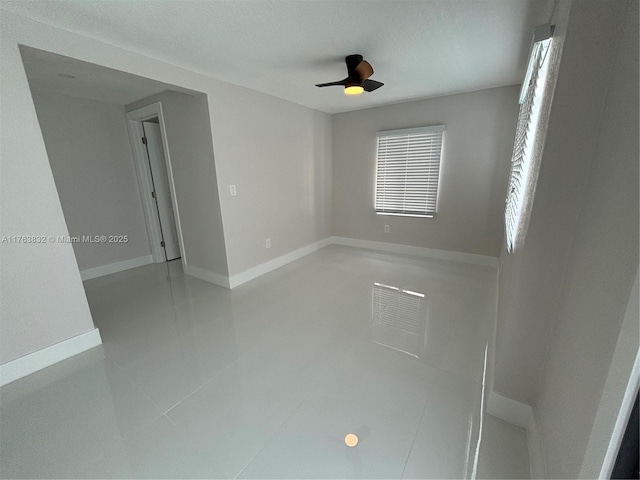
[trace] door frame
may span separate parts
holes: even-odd
[[[166,257],[160,243],[162,239],[161,228],[155,204],[152,196],[153,184],[146,149],[141,140],[144,136],[144,132],[142,122],[157,117],[159,122],[165,159],[165,165],[169,182],[171,201],[173,206],[182,265],[186,267],[186,258],[178,203],[175,191],[175,183],[170,155],[162,106],[160,101],[147,106],[127,112],[125,116],[134,158],[135,165],[151,250],[154,263],[161,263],[166,261]]]

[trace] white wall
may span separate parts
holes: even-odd
[[[209,94],[212,129],[230,275],[238,273],[331,235],[331,206],[332,136],[330,115],[240,87],[225,84],[224,88],[213,88]],[[229,184],[236,184],[238,196],[230,197]],[[265,249],[265,238],[271,238],[272,249]]]
[[[584,457],[590,439],[602,437],[613,421],[594,423],[612,363],[631,289],[638,270],[638,131],[638,25],[637,2],[572,2],[565,34],[563,24],[557,33],[565,40],[528,233],[523,247],[512,255],[502,254],[503,268],[500,278],[495,383],[495,391],[533,406],[547,477],[552,478],[576,478],[581,474],[591,476],[598,474],[593,458]],[[629,373],[631,365],[616,365]],[[637,349],[637,332],[634,341]]]
[[[68,229],[71,236],[96,235],[126,235],[130,241],[123,243],[77,243],[73,245],[80,270],[118,262],[151,254],[131,148],[124,115],[124,107],[97,101],[41,92],[32,92],[38,118]]]
[[[0,360],[1,364],[94,329],[94,327],[71,244],[47,243],[34,244],[0,243]],[[18,38],[9,18],[3,14],[0,19],[1,30],[0,53],[2,68],[2,80],[0,87],[0,108],[2,115],[0,134],[1,151],[0,176],[0,236],[28,235],[47,236],[69,236],[67,229],[18,48]]]
[[[640,125],[638,117],[639,95],[638,70],[638,4],[634,1],[621,18],[618,12],[606,12],[619,22],[610,33],[618,41],[623,20],[626,16],[624,33],[617,52],[611,52],[615,62],[609,73],[610,83],[602,93],[606,101],[596,137],[587,186],[577,224],[559,307],[559,312],[535,404],[547,473],[550,478],[578,478],[592,430],[613,355],[638,267],[639,162],[638,158]],[[599,25],[604,15],[599,8],[590,8],[579,3],[574,6],[573,19],[583,27]],[[636,316],[634,343],[636,352],[639,341]],[[598,470],[584,473],[591,477],[599,474]],[[630,373],[633,355],[630,364],[623,367]]]
[[[331,235],[331,116],[272,97],[231,85],[225,85],[208,94],[214,106],[210,118],[214,152],[211,148],[211,136],[195,128],[208,125],[209,119],[205,96],[195,97],[169,92],[151,97],[127,106],[128,111],[159,100],[163,105],[172,163],[183,161],[175,170],[179,203],[186,201],[191,206],[181,209],[188,263],[224,275],[234,275]],[[203,224],[192,235],[187,231],[189,222],[195,227],[199,221]],[[237,196],[231,197],[229,187],[236,184]],[[271,239],[272,249],[265,249],[266,238]],[[199,158],[197,166],[188,163],[195,158]],[[225,244],[220,236],[224,226]],[[222,210],[222,224],[219,218],[220,206]],[[208,190],[207,181],[213,189]]]
[[[589,438],[589,443],[584,454],[579,478],[608,478],[613,468],[620,444],[624,435],[631,411],[629,407],[633,405],[633,401],[638,390],[640,367],[640,353],[638,342],[640,335],[640,326],[638,320],[640,316],[640,297],[639,278],[636,274],[622,324],[600,400]]]
[[[511,86],[374,108],[335,115],[333,125],[334,146],[333,151],[333,229],[335,235],[370,240],[499,257],[503,233],[503,209],[518,111],[519,86]],[[446,124],[444,139],[439,190],[438,211],[433,219],[376,215],[373,207],[375,176],[377,131],[433,125]],[[384,233],[384,224],[390,225],[390,233]]]
[[[213,151],[207,98],[203,95],[193,96],[171,91],[167,91],[127,105],[125,110],[129,111],[158,102],[162,104],[163,113],[179,211],[186,259],[188,264],[222,276],[228,275],[224,236]]]
[[[229,271],[232,275],[331,235],[331,116],[227,83],[108,44],[2,11],[2,111],[12,122],[2,121],[2,234],[41,233],[45,235],[68,234],[18,49],[19,44],[82,60],[206,94],[210,117]],[[2,362],[92,328],[89,312],[71,246],[40,246],[30,249],[2,245]],[[227,195],[229,183],[238,185],[238,197]],[[273,249],[264,249],[264,238],[272,238]],[[205,243],[203,249],[214,248]]]
[[[500,280],[495,375],[495,391],[513,399],[531,405],[535,403],[544,365],[550,346],[563,292],[563,286],[577,230],[577,222],[581,211],[599,131],[606,92],[611,76],[620,26],[620,16],[626,2],[610,2],[591,1],[572,3],[568,26],[556,21],[554,40],[565,41],[552,105],[535,198],[526,239],[521,249],[508,256],[503,250]]]

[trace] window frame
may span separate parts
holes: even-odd
[[[513,150],[510,161],[510,170],[505,202],[504,220],[505,224],[505,245],[507,253],[511,254],[521,246],[525,239],[536,188],[548,118],[548,113],[554,76],[551,56],[553,45],[552,41],[554,26],[546,23],[535,29],[526,73],[519,97],[520,107]]]
[[[438,125],[401,129],[380,131],[376,133],[376,159],[374,189],[374,211],[378,215],[425,218],[434,218],[438,210],[438,203],[440,192],[440,183],[442,167],[442,162],[444,146],[444,132],[447,126],[443,124]],[[400,210],[395,211],[390,209],[387,210],[379,209],[378,194],[378,190],[380,178],[379,170],[380,164],[380,138],[402,137],[410,135],[424,135],[426,134],[439,134],[439,147],[437,165],[438,171],[435,180],[435,201],[433,205],[433,211],[428,211],[425,205],[425,213],[409,210]],[[431,162],[425,161],[424,166]],[[428,203],[428,199],[425,199],[425,203]]]

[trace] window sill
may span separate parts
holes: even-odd
[[[374,212],[378,215],[395,216],[407,217],[426,218],[434,218],[435,214],[433,215],[416,214],[404,213],[382,212],[375,211],[377,212]]]

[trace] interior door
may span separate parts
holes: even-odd
[[[150,169],[155,193],[155,200],[164,244],[164,248],[166,259],[171,260],[181,258],[174,212],[171,196],[164,152],[162,145],[162,139],[159,124],[145,121],[143,125],[145,136],[147,140],[146,144]]]

